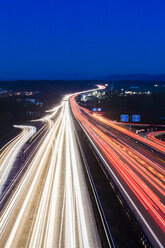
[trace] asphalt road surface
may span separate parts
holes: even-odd
[[[1,214],[0,230],[1,240],[1,247],[90,247],[101,247],[101,244],[96,225],[90,200],[82,168],[82,161],[79,153],[77,141],[75,137],[74,129],[71,117],[68,98],[65,98],[61,105],[55,109],[42,120],[49,122],[49,130],[46,134],[43,140],[32,159],[26,171],[23,175],[17,186],[5,205],[2,209]],[[58,114],[55,119],[54,117],[58,110]]]
[[[1,247],[72,247],[85,247],[89,248],[102,247],[101,238],[99,235],[87,186],[87,180],[83,173],[84,162],[80,154],[81,140],[76,139],[76,132],[72,118],[73,113],[88,138],[89,142],[102,162],[102,164],[112,178],[123,197],[126,201],[153,245],[155,247],[163,248],[165,227],[165,207],[164,203],[165,195],[165,172],[164,168],[165,164],[165,147],[163,143],[157,142],[141,137],[101,116],[90,111],[78,105],[76,98],[77,94],[65,97],[60,105],[51,110],[47,115],[40,120],[46,124],[37,132],[33,126],[22,126],[22,132],[11,141],[0,151],[1,157],[0,163],[1,197],[1,212],[0,231]],[[10,175],[19,153],[22,148],[27,144],[28,139],[30,142],[25,150],[26,157],[26,170],[19,169],[8,188],[4,192],[4,186]],[[14,188],[10,187],[15,180],[16,184]],[[16,179],[18,175],[21,175],[17,181]]]
[[[76,101],[76,95],[70,98],[71,105],[73,113],[86,134],[90,142],[94,148],[97,154],[102,160],[103,164],[115,182],[120,191],[130,207],[152,243],[156,247],[164,247],[165,239],[165,204],[164,200],[165,198],[165,168],[164,170],[165,162],[164,152],[165,150],[165,146],[139,136],[113,123],[102,116],[80,106]]]

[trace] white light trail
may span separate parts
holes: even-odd
[[[36,128],[32,126],[15,125],[14,127],[19,128],[23,130],[20,135],[17,136],[7,147],[4,151],[1,157],[0,166],[0,195],[2,194],[4,186],[11,170],[14,163],[19,153],[24,145],[29,139],[36,131]]]
[[[61,105],[56,107],[50,114],[40,119],[49,123],[50,127],[46,136],[37,151],[27,170],[23,176],[2,214],[1,219],[0,228],[1,238],[6,237],[3,247],[9,248],[17,245],[24,235],[22,232],[21,225],[24,225],[26,216],[30,214],[29,212],[33,202],[37,200],[34,197],[37,188],[41,187],[37,206],[35,206],[35,213],[30,227],[25,240],[27,247],[68,247],[72,248],[77,247],[101,247],[101,245],[93,214],[89,196],[82,168],[82,162],[80,158],[77,142],[75,138],[74,129],[71,119],[71,115],[69,105],[69,95],[66,96]],[[46,173],[43,187],[40,186],[43,180],[41,176],[43,172]],[[14,223],[10,222],[14,215]]]

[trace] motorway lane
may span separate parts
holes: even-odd
[[[147,136],[149,139],[158,144],[164,147],[165,147],[165,142],[164,141],[157,138],[157,136],[160,136],[165,134],[165,131],[157,131],[153,132],[150,132]]]
[[[135,153],[139,154],[139,156],[143,157],[141,158],[147,160],[147,157],[150,162],[152,161],[155,165],[156,163],[158,168],[160,167],[164,168],[165,166],[165,157],[163,154],[159,153],[153,151],[153,149],[134,139],[122,132],[115,129],[115,128],[108,125],[98,119],[95,118],[95,115],[91,114],[87,114],[87,113],[81,110],[82,114],[84,114],[88,119],[91,123],[104,132],[104,133],[112,138],[118,142],[129,148],[134,150]],[[131,151],[130,154],[131,156]]]
[[[165,155],[165,147],[164,143],[162,144],[154,142],[153,141],[153,140],[146,139],[124,128],[118,125],[118,123],[111,121],[104,117],[99,114],[94,113],[83,107],[79,106],[79,109],[81,109],[81,111],[86,113],[86,114],[90,116],[94,119],[101,122],[101,123],[106,125],[114,129],[119,132],[121,132],[124,136],[124,134],[128,137],[142,143],[147,146],[153,149],[159,153],[161,153],[164,157]],[[75,98],[79,95],[77,94],[75,94],[74,98],[77,99]]]
[[[23,145],[18,153],[18,154],[13,161],[13,165],[12,165],[10,173],[3,188],[3,191],[0,197],[0,209],[1,211],[4,207],[5,209],[5,204],[15,188],[17,184],[27,169],[35,154],[49,132],[52,126],[54,120],[55,121],[56,120],[60,106],[59,106],[54,109],[54,111],[50,110],[49,112],[53,112],[50,114],[45,116],[41,119],[33,121],[32,122],[34,126],[34,123],[37,127],[38,131],[34,133],[28,141]],[[9,145],[13,141],[10,141],[1,149],[3,151],[8,149],[5,148],[9,147]],[[19,142],[20,138],[18,135],[18,140]],[[11,148],[14,145],[12,144]]]
[[[161,153],[165,156],[165,146],[161,144],[154,142],[151,140],[146,139],[126,129],[122,127],[117,125],[113,122],[101,116],[97,115],[93,114],[95,115],[93,115],[95,119],[99,120],[103,123],[107,125],[128,136],[131,138],[136,140],[147,145],[152,148]]]
[[[86,132],[89,139],[94,145],[98,153],[102,155],[106,165],[111,174],[116,181],[119,181],[118,187],[122,188],[122,192],[132,205],[140,222],[143,222],[143,228],[145,225],[145,230],[151,239],[153,243],[159,247],[163,247],[165,226],[165,208],[164,204],[165,188],[164,184],[165,174],[164,168],[158,163],[153,162],[142,154],[138,152],[130,146],[128,141],[126,145],[117,138],[121,136],[115,133],[115,135],[105,128],[105,122],[107,125],[107,121],[103,121],[103,125],[101,127],[100,123],[103,117],[94,118],[90,111],[79,106],[75,101],[75,95],[71,99],[71,105],[74,114]],[[114,124],[112,128],[115,128]],[[117,126],[116,130],[118,130]]]
[[[33,136],[36,131],[36,128],[32,126],[18,125],[16,126],[15,124],[15,128],[19,128],[22,129],[22,132],[10,141],[5,147],[1,149],[0,164],[0,197],[3,192],[4,188],[5,185],[11,170],[15,161],[19,154],[19,153],[29,139]]]
[[[12,247],[26,246],[31,247],[101,247],[100,239],[97,230],[82,168],[82,164],[79,153],[73,129],[73,125],[71,119],[68,100],[66,98],[54,123],[52,121],[53,113],[45,118],[50,121],[50,130],[38,150],[16,189],[3,210],[1,217],[1,242],[2,246],[7,248]]]

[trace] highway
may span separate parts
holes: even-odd
[[[73,113],[84,131],[97,154],[102,159],[103,165],[107,170],[135,215],[154,247],[164,247],[165,217],[165,183],[164,185],[165,179],[165,159],[164,155],[165,147],[157,143],[139,136],[107,119],[102,116],[80,106],[76,101],[77,94],[70,98],[70,101]]]
[[[1,211],[0,231],[1,247],[72,247],[101,247],[101,243],[97,228],[91,203],[82,167],[83,165],[75,135],[75,131],[72,120],[69,104],[69,97],[66,96],[62,103],[41,119],[48,123],[49,127],[42,140],[30,160],[26,171],[22,175],[20,180]],[[10,150],[10,143],[5,147]],[[15,146],[19,149],[18,144]]]
[[[0,231],[1,247],[5,248],[16,247],[88,247],[102,247],[102,241],[98,227],[98,221],[103,227],[107,244],[103,247],[114,247],[113,238],[108,232],[110,230],[106,226],[106,216],[104,216],[104,210],[99,198],[91,173],[85,161],[86,156],[83,152],[83,143],[78,137],[73,120],[74,115],[92,147],[102,163],[101,166],[105,168],[111,178],[136,217],[141,226],[154,247],[163,248],[165,227],[165,207],[164,203],[165,195],[165,172],[164,145],[152,139],[146,139],[139,136],[100,115],[80,106],[76,101],[77,95],[90,91],[85,91],[70,95],[65,96],[60,105],[47,112],[46,116],[42,118],[33,122],[32,126],[19,126],[23,131],[0,150],[1,157],[0,166],[1,172],[0,177],[2,184],[2,190],[9,175],[22,148],[28,140],[28,144],[24,152],[27,156],[26,160],[12,181],[17,183],[14,188],[10,187],[3,194],[1,198],[1,208]],[[91,184],[91,189],[100,220],[96,220],[96,214],[93,209],[93,203],[89,194],[89,185],[86,184]],[[40,121],[44,124],[36,133],[35,124],[36,121]],[[84,171],[86,167],[88,179],[85,176]],[[98,86],[100,90],[105,88],[102,86]],[[6,193],[10,190],[10,194]],[[26,170],[23,169],[25,165]]]

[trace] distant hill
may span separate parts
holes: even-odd
[[[152,75],[148,74],[120,74],[122,75],[115,74],[111,74],[113,75],[101,76],[94,78],[96,80],[102,80],[109,81],[114,80],[112,81],[128,80],[135,80],[142,81],[140,80],[147,81],[165,81],[165,74]]]
[[[49,92],[55,93],[53,92],[59,92],[68,93],[80,91],[86,89],[93,87],[92,82],[93,81],[87,80],[74,80],[70,81],[64,80],[17,80],[15,81],[0,81],[0,88],[6,89],[19,90],[29,90],[33,91],[38,90],[43,93],[46,94]]]

